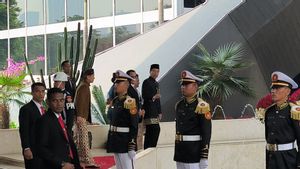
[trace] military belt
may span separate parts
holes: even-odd
[[[293,141],[292,143],[280,144],[271,144],[267,143],[266,148],[268,151],[282,151],[291,150],[295,148],[295,145]]]
[[[119,127],[110,125],[110,126],[109,130],[113,132],[115,132],[128,133],[130,131],[129,128],[130,127]]]
[[[151,118],[147,119],[144,119],[144,124],[147,125],[155,124],[159,124],[159,119],[157,118]]]
[[[179,142],[180,141],[201,141],[202,139],[201,135],[184,135],[176,134],[175,137],[175,141]]]

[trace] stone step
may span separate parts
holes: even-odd
[[[20,154],[6,154],[4,155],[0,155],[0,169],[1,169],[1,166],[4,169],[2,166],[3,164],[4,168],[6,166],[10,166],[9,168],[13,167],[12,166],[21,168],[25,168],[24,165],[23,156]]]

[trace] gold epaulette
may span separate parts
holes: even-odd
[[[256,119],[260,120],[263,124],[264,122],[266,110],[265,108],[256,108],[255,111],[255,115]]]
[[[198,98],[198,104],[195,110],[196,113],[199,114],[205,114],[209,112],[210,112],[210,105],[202,99],[200,98]]]
[[[275,105],[275,103],[272,104],[268,107],[267,108],[263,108],[259,107],[261,108],[256,108],[255,111],[255,118],[259,120],[260,120],[261,123],[264,123],[265,119],[265,115],[267,110],[271,107]]]
[[[127,96],[125,101],[124,102],[124,107],[125,109],[129,109],[130,110],[130,114],[135,115],[137,112],[137,108],[135,99],[130,97],[131,96]]]
[[[292,103],[290,103],[291,109],[291,118],[295,120],[300,120],[300,104],[299,106],[297,101],[296,104]]]

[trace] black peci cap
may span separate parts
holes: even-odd
[[[152,64],[150,68],[150,70],[155,69],[159,69],[159,64]]]

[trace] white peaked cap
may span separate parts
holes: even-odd
[[[272,73],[271,77],[272,83],[271,87],[274,86],[284,86],[289,87],[293,89],[294,89],[298,88],[298,84],[291,78],[285,74],[281,72],[277,71],[276,71]]]

